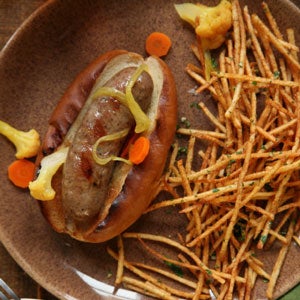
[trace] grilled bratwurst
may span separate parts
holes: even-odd
[[[175,83],[172,75],[166,64],[158,58],[154,57],[143,58],[138,54],[116,49],[101,56],[77,76],[59,102],[50,119],[49,124],[37,162],[38,168],[42,167],[36,181],[43,176],[43,162],[60,152],[64,153],[63,165],[58,168],[50,182],[55,192],[51,199],[44,198],[36,192],[34,182],[30,186],[31,194],[39,200],[42,213],[56,231],[66,233],[79,240],[90,242],[103,242],[121,233],[139,218],[153,199],[162,173],[175,132],[177,119],[177,105]],[[149,153],[139,165],[121,160],[110,160],[102,164],[94,156],[103,158],[114,157],[126,157],[126,150],[130,145],[130,141],[140,136],[146,137],[150,142]],[[116,135],[117,137],[100,143],[95,149],[97,140]],[[137,120],[142,114],[145,126]],[[127,105],[133,98],[135,103],[133,106]]]

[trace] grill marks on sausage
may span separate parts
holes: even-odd
[[[65,165],[63,185],[63,202],[68,215],[72,215],[72,219],[85,219],[96,215],[99,211],[101,207],[101,201],[98,199],[104,199],[106,195],[106,187],[108,186],[113,169],[113,161],[103,166],[101,166],[95,163],[92,156],[92,147],[99,137],[133,126],[134,120],[126,107],[121,106],[116,110],[112,99],[105,97],[95,100],[85,117],[81,126],[76,134],[72,145],[69,151],[68,158]],[[101,144],[101,148],[102,154],[113,155],[118,155],[122,140]],[[94,128],[100,128],[94,123],[101,123],[103,128],[103,133],[97,137],[94,133]],[[82,172],[88,169],[90,177],[86,179],[86,173]]]
[[[90,181],[93,182],[93,176],[92,178],[93,173],[92,160],[91,162],[90,149],[88,143],[84,144],[82,144],[81,151],[78,152],[78,173],[80,173],[79,169],[83,173],[78,175],[80,175]],[[101,122],[97,119],[96,118],[93,126],[93,130],[90,133],[92,137],[93,140],[97,140],[98,137],[101,136],[105,135],[105,131],[103,127]]]
[[[117,163],[111,162],[103,166],[96,164],[92,157],[92,147],[99,137],[113,133],[128,128],[132,128],[135,124],[133,116],[127,108],[111,97],[99,97],[90,106],[84,118],[82,123],[75,136],[71,146],[69,152],[64,168],[64,173],[62,187],[62,199],[67,221],[75,220],[77,226],[83,223],[85,228],[96,219],[104,204],[107,196],[110,181]],[[153,83],[151,78],[147,73],[143,72],[133,87],[132,92],[136,100],[144,111],[148,110],[153,90]],[[117,88],[124,92],[127,84],[134,72],[136,68],[127,68],[116,75],[105,85]],[[110,142],[101,143],[101,154],[112,155],[119,155],[126,138]],[[71,222],[68,226],[74,226]]]
[[[86,178],[87,180],[91,180],[92,173],[92,167],[90,161],[90,159],[87,154],[87,151],[84,151],[80,153],[79,160],[79,168],[80,168],[82,172],[82,176]]]

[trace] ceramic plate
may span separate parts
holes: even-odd
[[[0,118],[21,129],[35,128],[43,135],[46,129],[48,119],[59,98],[77,73],[100,54],[113,49],[125,49],[145,55],[144,42],[148,34],[154,31],[162,31],[169,35],[173,42],[172,50],[165,59],[174,73],[179,95],[179,118],[187,114],[189,107],[184,101],[189,101],[188,90],[194,86],[194,82],[188,77],[184,70],[187,62],[193,62],[194,58],[189,49],[189,45],[194,41],[194,35],[190,27],[183,23],[176,14],[173,5],[184,1],[101,0],[97,1],[79,0],[54,1],[49,1],[31,16],[19,29],[1,53],[0,70],[0,106]],[[106,253],[106,244],[93,245],[81,243],[66,236],[55,233],[43,218],[35,201],[30,198],[28,192],[17,189],[7,180],[6,171],[8,165],[14,158],[14,147],[5,139],[0,136],[1,148],[0,173],[1,180],[0,199],[0,239],[14,258],[29,275],[57,297],[63,299],[99,299],[107,298],[147,299],[143,296],[121,289],[113,296],[114,290],[112,284],[115,277],[109,275],[115,272],[115,263]],[[300,282],[300,250],[292,247],[278,282],[275,296],[278,297]],[[300,10],[289,1],[279,0],[268,1],[268,3],[279,22],[281,28],[294,27],[297,34],[296,39],[300,41]],[[143,230],[151,225],[157,231],[169,232],[171,217],[148,216],[140,219],[134,226],[134,230]],[[259,12],[260,1],[247,1],[250,11]],[[256,288],[255,299],[264,299],[264,285]],[[266,255],[266,263],[275,256],[271,252]],[[212,5],[218,1],[210,1]]]

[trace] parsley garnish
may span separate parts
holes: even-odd
[[[182,147],[182,146],[178,148],[178,155],[183,155],[181,154],[186,155],[187,153],[187,147]]]
[[[181,124],[186,128],[190,128],[191,125],[189,120],[185,117],[182,117],[181,120]]]
[[[236,237],[238,241],[242,242],[245,241],[246,237],[246,226],[245,221],[241,220],[239,220],[234,226],[233,232],[235,237]]]
[[[190,105],[191,108],[195,108],[200,109],[199,103],[197,102],[192,102]]]
[[[267,240],[267,235],[262,235],[260,239],[263,244],[265,244]]]
[[[164,262],[174,273],[175,274],[180,277],[183,277],[183,271],[181,267],[168,261],[164,261]]]
[[[275,79],[278,79],[280,76],[280,70],[279,72],[278,70],[273,73]]]
[[[273,191],[273,187],[269,184],[271,183],[267,183],[264,185],[264,189],[268,192],[272,192]]]
[[[212,271],[210,269],[206,269],[206,273],[209,275],[212,275]]]
[[[214,70],[216,70],[218,67],[218,63],[216,59],[215,58],[211,58],[211,65]]]

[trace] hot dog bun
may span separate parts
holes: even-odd
[[[118,235],[135,222],[145,210],[153,199],[168,156],[169,149],[173,141],[177,120],[177,103],[175,82],[169,68],[161,59],[154,57],[149,57],[144,60],[140,55],[122,50],[115,50],[102,55],[77,76],[59,102],[50,119],[48,127],[37,162],[38,166],[44,156],[56,151],[62,145],[68,145],[70,148],[66,162],[56,173],[52,180],[52,185],[56,193],[54,199],[49,201],[39,201],[42,213],[56,231],[68,234],[74,238],[82,241],[96,243],[108,240]],[[135,85],[135,94],[150,120],[149,128],[140,134],[150,139],[150,150],[144,161],[140,164],[131,166],[121,162],[114,163],[106,170],[94,171],[98,174],[96,179],[92,176],[87,179],[86,171],[91,172],[99,169],[90,158],[88,140],[96,138],[110,133],[123,125],[132,126],[132,119],[124,108],[113,99],[90,101],[91,95],[100,86],[108,86],[123,90],[132,74],[141,64],[146,64],[148,72],[139,78]],[[126,143],[126,139],[113,146],[113,151],[119,152]],[[109,181],[103,179],[104,174],[109,174]],[[83,168],[85,172],[84,177],[82,173]],[[104,182],[105,188],[100,186]],[[89,196],[82,196],[86,192]],[[107,119],[112,118],[112,123]],[[79,183],[75,184],[78,177]],[[102,189],[106,190],[103,195]],[[116,121],[119,117],[120,123]]]

